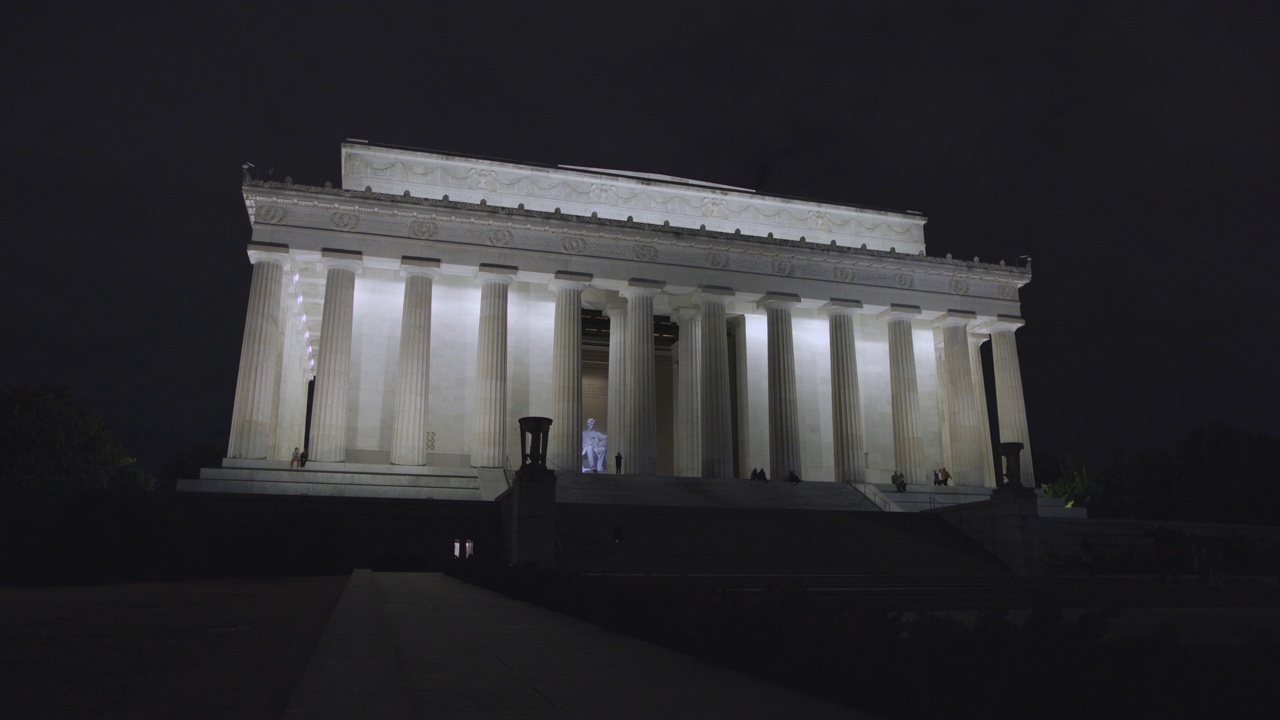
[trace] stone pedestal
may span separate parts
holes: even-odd
[[[556,474],[546,466],[549,431],[553,421],[549,418],[537,417],[520,418],[522,462],[509,492],[500,498],[504,523],[504,537],[508,564],[531,564],[545,566],[555,566],[555,520]]]
[[[342,252],[324,251],[322,262],[326,275],[319,357],[317,362],[310,449],[310,459],[319,462],[343,462],[345,458],[347,427],[347,389],[349,380],[355,284],[355,278],[362,266],[361,255]]]

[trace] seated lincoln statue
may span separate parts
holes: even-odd
[[[595,431],[595,419],[590,417],[587,421],[587,427],[582,436],[582,451],[583,461],[582,472],[605,473],[607,435]]]

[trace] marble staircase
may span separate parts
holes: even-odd
[[[557,503],[733,508],[776,508],[859,511],[878,511],[877,506],[851,486],[833,482],[803,482],[796,484],[775,481],[759,482],[729,478],[702,478],[630,475],[584,474],[561,471],[557,473]]]
[[[453,500],[482,500],[480,485],[476,470],[471,468],[419,466],[401,466],[386,464],[309,462],[305,468],[291,468],[289,461],[224,459],[220,468],[202,468],[199,479],[179,479],[177,490],[191,492],[238,493]]]
[[[859,483],[854,486],[878,508],[888,512],[920,512],[947,506],[990,500],[992,488],[983,487],[908,485],[906,491],[899,493],[891,483]],[[1063,499],[1046,497],[1041,490],[1037,490],[1038,500],[1038,512],[1040,517],[1068,518],[1087,518],[1087,511],[1083,508],[1067,507]]]

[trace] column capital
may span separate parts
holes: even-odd
[[[789,309],[795,307],[800,303],[801,299],[799,295],[791,293],[771,292],[766,292],[757,302],[757,307],[762,309],[781,308]]]
[[[823,305],[821,309],[829,315],[852,315],[859,314],[863,307],[863,304],[857,300],[838,298],[831,298],[829,302]]]
[[[934,327],[967,326],[978,319],[976,313],[968,311],[949,309],[948,311],[934,320]]]
[[[407,277],[411,275],[424,275],[434,280],[440,274],[440,261],[436,259],[424,258],[408,256],[401,257],[401,266],[399,271],[400,277]]]
[[[702,285],[694,295],[694,299],[700,303],[705,302],[726,303],[734,298],[736,294],[733,289],[725,286],[706,285]]]
[[[495,283],[509,286],[515,279],[515,275],[519,268],[512,266],[485,263],[479,265],[476,276],[477,282],[482,285],[486,284]]]
[[[612,319],[626,314],[627,307],[626,303],[622,302],[612,302],[607,304],[603,314]]]
[[[290,259],[289,250],[288,246],[275,244],[263,243],[249,243],[247,249],[247,253],[252,265],[262,261],[273,260],[288,266]]]
[[[557,291],[563,289],[585,290],[593,278],[593,274],[568,271],[557,271],[552,279],[549,283],[549,288],[553,291]]]
[[[701,309],[695,305],[680,305],[672,308],[679,324],[683,324],[688,321],[695,319],[701,316]]]
[[[620,295],[625,298],[638,297],[653,297],[660,293],[665,286],[665,282],[638,278],[631,278],[628,282],[627,286],[620,291]]]
[[[997,315],[996,318],[983,323],[979,329],[985,332],[991,333],[1002,331],[1015,331],[1025,324],[1025,320],[1019,316],[1003,315]]]
[[[989,333],[971,330],[968,334],[968,340],[971,345],[980,345],[989,339]]]
[[[892,304],[889,308],[881,312],[877,317],[884,320],[888,320],[903,319],[908,321],[921,314],[923,310],[918,306],[910,305]]]
[[[330,269],[346,269],[358,274],[364,266],[362,252],[330,249],[323,249],[322,253],[321,268],[326,272]]]

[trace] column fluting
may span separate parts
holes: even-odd
[[[1000,442],[1023,442],[1020,458],[1022,485],[1029,487],[1035,487],[1032,458],[1015,332],[1025,322],[1021,317],[1001,315],[986,327],[991,336],[993,354]]]
[[[250,244],[248,253],[252,266],[251,282],[228,448],[228,458],[266,459],[270,446],[272,417],[279,366],[280,350],[283,338],[281,325],[283,277],[289,258],[288,253],[272,247]]]
[[[770,473],[774,480],[786,480],[792,472],[803,479],[801,461],[792,318],[792,308],[800,303],[798,295],[769,292],[758,303],[766,311],[767,333]]]
[[[703,287],[697,297],[701,311],[701,353],[700,368],[701,388],[700,393],[701,475],[705,477],[733,477],[732,425],[726,317],[726,304],[735,296],[731,288]]]
[[[363,265],[358,254],[324,251],[322,267],[326,274],[321,327],[319,358],[317,362],[310,453],[310,459],[319,462],[344,462],[347,428],[347,389],[349,380],[353,322],[355,278]]]
[[[968,341],[968,325],[976,319],[976,314],[960,311],[949,311],[934,321],[941,330],[943,340],[946,404],[946,421],[950,439],[950,463],[948,469],[958,486],[982,486],[979,420]]]
[[[626,323],[628,311],[627,303],[623,300],[611,303],[606,307],[605,313],[609,320],[608,384],[606,429],[607,441],[607,467],[611,473],[614,469],[613,455],[624,450],[627,433],[626,420],[626,402],[625,391],[627,379],[627,346]]]
[[[624,441],[624,470],[629,474],[653,475],[657,469],[656,384],[653,330],[653,299],[660,291],[662,283],[634,280],[621,293],[628,300],[627,318],[627,377],[624,392],[626,400],[626,437]]]
[[[983,485],[989,487],[996,487],[995,476],[994,455],[983,367],[981,356],[981,344],[987,339],[985,335],[969,332],[970,363],[973,375],[979,420],[979,460],[981,464]]]
[[[893,305],[878,316],[886,321],[888,330],[895,468],[903,473],[907,482],[918,484],[931,480],[927,477],[919,419],[920,405],[911,319],[921,313],[919,306]]]
[[[676,414],[674,443],[675,453],[674,471],[677,476],[692,477],[701,477],[702,440],[701,417],[702,413],[701,378],[702,336],[701,310],[696,307],[681,307],[675,312],[679,326],[679,340],[676,348],[678,368]]]
[[[561,271],[557,272],[549,287],[555,294],[552,366],[552,420],[561,426],[550,434],[549,461],[553,470],[576,472],[582,467],[582,434],[583,430],[582,387],[582,294],[591,279],[591,275]]]
[[[477,276],[481,297],[478,334],[472,440],[472,465],[476,467],[493,468],[504,467],[505,453],[505,430],[506,412],[508,287],[514,280],[515,269],[481,265]]]
[[[400,275],[404,278],[403,310],[399,346],[399,378],[392,437],[391,462],[398,465],[421,466],[427,463],[426,434],[430,360],[432,298],[433,281],[439,275],[439,260],[404,257],[401,261]]]
[[[863,455],[864,448],[854,330],[856,313],[863,307],[859,301],[832,299],[826,307],[829,318],[829,334],[832,392],[833,440],[836,481],[845,483],[866,482],[866,477]]]

